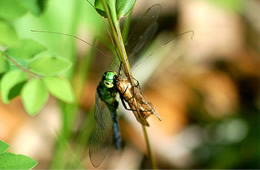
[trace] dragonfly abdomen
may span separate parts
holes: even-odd
[[[119,126],[118,122],[118,118],[116,112],[112,112],[113,125],[113,129],[114,143],[115,147],[117,150],[121,148],[121,138]]]

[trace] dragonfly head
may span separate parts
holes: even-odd
[[[112,72],[108,71],[110,72],[105,72],[102,80],[103,84],[106,88],[113,88],[114,86],[114,82],[115,78],[117,75],[117,73],[116,72]]]

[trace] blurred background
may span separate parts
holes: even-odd
[[[151,126],[147,129],[154,154],[159,168],[177,169],[188,168],[210,169],[214,168],[223,169],[237,168],[242,169],[254,169],[260,168],[260,130],[259,125],[260,97],[259,92],[260,60],[260,1],[256,0],[152,0],[148,1],[138,0],[133,11],[131,25],[135,24],[147,8],[154,4],[161,4],[161,12],[158,20],[159,28],[152,42],[141,55],[145,56],[133,68],[133,75],[140,82],[143,92],[152,103],[162,118],[161,122],[154,116],[147,118]],[[37,16],[27,13],[20,18],[11,21],[20,38],[30,38],[38,41],[45,45],[49,51],[73,61],[74,67],[64,75],[70,79],[78,101],[76,105],[65,104],[51,98],[40,113],[34,117],[30,117],[25,113],[20,97],[16,98],[8,105],[0,104],[0,139],[9,143],[12,152],[23,154],[30,156],[38,161],[36,168],[93,168],[89,160],[88,151],[88,145],[95,123],[93,113],[95,98],[96,88],[103,75],[113,58],[112,53],[107,46],[110,40],[102,19],[88,2],[83,0],[51,0],[43,1],[45,5],[41,15]],[[119,113],[119,121],[123,144],[123,148],[116,152],[113,147],[99,168],[124,169],[143,169],[152,168],[146,153],[146,148],[140,124],[135,119],[133,114],[120,106]],[[45,30],[76,35],[99,48],[106,56],[101,55],[97,50],[86,44],[66,36],[42,33],[34,33],[30,30]],[[186,31],[194,31],[194,36],[186,34],[176,38],[164,46],[167,41]],[[155,49],[160,49],[154,54],[149,56]]]

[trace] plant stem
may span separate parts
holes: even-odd
[[[125,73],[128,79],[131,84],[134,84],[133,79],[131,75],[130,66],[128,60],[127,54],[125,48],[124,42],[123,39],[117,18],[117,16],[115,12],[113,1],[110,1],[109,7],[111,8],[109,10],[106,0],[102,0],[102,3],[108,20],[110,27],[112,31],[113,39],[119,51],[121,59]],[[153,169],[157,169],[157,165],[155,160],[152,154],[151,148],[148,136],[146,129],[144,125],[142,125],[142,127],[144,135],[147,148],[148,155],[151,161]],[[127,34],[127,33],[128,32],[124,33]]]
[[[30,71],[26,68],[23,67],[19,64],[11,57],[10,57],[4,52],[2,52],[3,56],[4,56],[10,61],[18,68],[22,71],[26,73],[28,73],[28,75],[32,75],[30,76],[37,78],[42,78],[40,76]]]
[[[149,140],[149,139],[146,128],[143,124],[142,127],[143,131],[146,144],[147,148],[148,157],[149,157],[152,164],[152,168],[154,169],[158,169],[157,167],[157,163],[153,156],[150,143]]]
[[[123,66],[125,73],[127,77],[131,84],[134,84],[133,81],[130,70],[130,66],[128,60],[127,54],[125,48],[124,43],[120,29],[119,24],[117,21],[116,16],[116,14],[112,11],[116,11],[114,10],[109,10],[109,9],[105,0],[102,0],[102,3],[108,19],[110,27],[111,27],[113,35],[113,38],[119,51]],[[112,6],[114,5],[109,5]]]

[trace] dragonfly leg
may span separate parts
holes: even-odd
[[[144,113],[145,112],[150,112],[151,114],[152,110],[144,111],[140,110],[140,112]]]
[[[127,99],[125,98],[124,95],[128,89],[128,86],[127,86],[123,93],[122,94],[123,98],[124,97],[124,100],[128,102],[129,100],[133,99],[136,95],[136,93],[134,93],[134,94],[131,98]],[[137,86],[139,86],[139,82],[137,81],[138,82]],[[136,87],[136,86],[135,85],[135,87]]]
[[[133,86],[139,88],[140,88],[140,86],[139,81],[132,76],[131,76],[136,82],[137,83]]]
[[[135,92],[131,98],[127,99],[125,99],[127,102],[131,100],[136,96],[137,92]]]
[[[122,62],[120,62],[119,70],[118,71],[118,75],[122,75],[120,73],[122,69]]]
[[[137,110],[133,110],[129,108],[127,108],[125,101],[126,101],[125,97],[122,95],[120,95],[120,98],[123,105],[126,110],[132,111],[136,111]]]
[[[126,92],[128,88],[128,85],[124,91],[120,96],[122,96],[123,100],[127,102],[130,100],[134,97],[135,97],[135,93],[131,98],[127,99],[126,99],[124,95]]]
[[[125,99],[126,101],[127,102],[133,99],[136,95],[136,93],[134,93],[134,94],[131,98],[127,99]]]
[[[136,82],[135,87],[141,88],[140,87],[140,85],[138,80],[137,80],[133,77],[132,77]]]
[[[128,86],[127,86],[122,95],[124,95],[126,92],[128,88]]]

